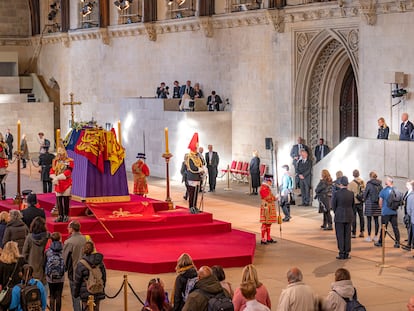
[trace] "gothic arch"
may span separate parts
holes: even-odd
[[[339,143],[339,107],[341,87],[347,70],[351,65],[358,87],[358,47],[359,35],[357,27],[350,28],[330,29],[307,31],[298,31],[294,33],[295,55],[294,65],[295,69],[294,84],[294,96],[293,115],[294,133],[305,138],[308,145],[313,146],[317,144],[319,137],[324,137],[331,146]]]

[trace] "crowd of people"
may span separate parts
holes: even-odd
[[[189,254],[184,253],[177,259],[176,276],[172,289],[171,299],[165,289],[165,284],[159,279],[152,279],[148,286],[146,302],[142,310],[161,311],[208,311],[214,303],[216,310],[253,311],[269,311],[272,307],[271,294],[266,287],[259,279],[257,268],[252,263],[242,269],[240,284],[233,290],[232,284],[227,281],[223,267],[219,266],[203,266],[197,269]],[[351,279],[350,272],[344,268],[337,269],[333,276],[333,281],[327,288],[327,296],[318,296],[312,288],[304,282],[301,270],[297,267],[291,267],[286,274],[286,287],[281,291],[275,310],[282,311],[311,311],[322,310],[331,311],[348,310],[347,305],[351,300],[353,305],[363,306],[358,300],[357,291]]]
[[[38,299],[32,303],[39,305],[34,310],[45,310],[48,304],[51,311],[60,311],[62,307],[62,293],[65,280],[65,271],[70,285],[74,311],[80,311],[85,309],[88,298],[91,293],[86,286],[92,268],[99,268],[104,286],[106,281],[106,271],[103,262],[103,255],[96,250],[92,241],[87,239],[80,231],[81,227],[79,221],[73,220],[68,225],[68,237],[63,244],[60,232],[51,233],[47,230],[45,212],[38,204],[36,194],[30,193],[27,198],[29,207],[21,211],[17,210],[4,211],[0,213],[0,241],[1,245],[0,264],[0,288],[10,290],[10,301],[2,300],[0,305],[3,310],[28,310],[23,304],[25,300],[20,295],[26,295],[25,288],[35,285],[39,290]],[[95,311],[99,311],[99,301],[105,298],[104,288],[99,292],[93,293],[95,300]],[[49,294],[49,304],[46,303]]]
[[[156,97],[164,99],[169,98],[173,98],[180,99],[179,106],[180,110],[186,110],[194,108],[194,100],[198,98],[205,98],[204,94],[201,88],[199,83],[195,83],[193,88],[190,80],[186,80],[186,84],[182,85],[177,81],[174,81],[174,85],[172,93],[170,94],[169,86],[167,86],[165,82],[161,82],[156,91]],[[220,111],[220,104],[223,103],[221,98],[214,89],[207,98],[206,104],[209,111]]]

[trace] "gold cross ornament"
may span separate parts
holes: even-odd
[[[74,94],[72,93],[70,93],[70,102],[64,102],[63,104],[64,106],[69,105],[71,106],[71,126],[74,127],[74,105],[81,105],[81,102],[76,102],[73,100]]]

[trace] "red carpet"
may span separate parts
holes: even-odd
[[[71,201],[70,215],[72,219],[78,219],[82,224],[81,232],[91,236],[99,252],[103,253],[106,266],[110,269],[154,274],[168,272],[174,272],[177,258],[184,252],[189,253],[198,267],[204,265],[221,265],[225,267],[240,267],[252,263],[256,243],[256,239],[254,234],[232,229],[230,223],[214,220],[211,213],[190,214],[187,208],[178,207],[174,210],[169,211],[166,203],[162,201],[131,195],[131,202],[97,203],[87,205],[81,202]],[[55,194],[38,194],[38,201],[47,213],[47,224],[50,231],[58,231],[62,233],[64,240],[67,236],[67,223],[54,223],[50,213],[55,203]],[[0,210],[6,210],[17,207],[10,200],[0,201]],[[95,216],[84,216],[88,206],[102,222],[102,225]]]

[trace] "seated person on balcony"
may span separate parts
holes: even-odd
[[[190,108],[194,107],[194,98],[195,94],[194,89],[191,85],[191,81],[189,79],[186,83],[186,85],[181,86],[180,92],[180,96],[181,100],[179,106],[180,104],[180,110],[182,110]]]
[[[180,86],[178,81],[176,80],[174,81],[173,94],[173,98],[180,98]]]
[[[207,100],[208,110],[211,111],[219,111],[220,109],[220,105],[222,102],[222,101],[219,95],[218,96],[214,90],[213,90],[210,96],[208,96]]]
[[[199,83],[195,83],[194,88],[194,98],[202,98],[204,97],[203,92],[200,88],[200,87]]]
[[[170,87],[166,86],[165,82],[161,82],[160,86],[156,88],[158,89],[156,90],[157,98],[162,98],[164,99],[168,97],[169,93],[169,88]]]

